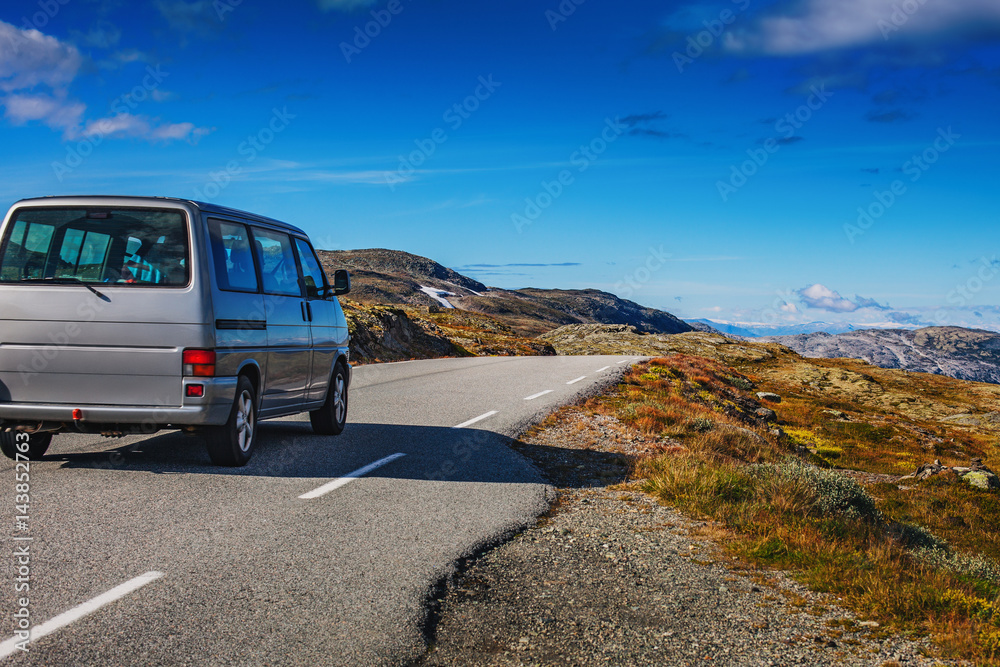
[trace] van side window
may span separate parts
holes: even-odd
[[[260,266],[264,292],[270,294],[290,296],[301,296],[301,290],[298,278],[298,271],[289,236],[283,233],[253,227],[254,249]]]
[[[245,225],[211,218],[210,228],[216,272],[219,288],[226,291],[258,292],[258,284],[248,231]]]
[[[325,275],[315,254],[307,242],[299,238],[295,238],[295,245],[302,269],[307,295],[310,298],[318,298],[320,295],[320,291],[326,287]]]

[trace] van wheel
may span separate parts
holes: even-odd
[[[222,426],[210,427],[205,430],[205,437],[209,455],[214,464],[220,466],[244,466],[250,459],[256,442],[257,406],[255,391],[252,383],[246,376],[240,376],[237,386],[235,400],[227,423]]]
[[[0,432],[0,451],[9,458],[16,460],[18,452],[30,460],[37,460],[41,458],[50,446],[53,435],[52,433],[34,433],[29,435],[28,446],[26,451],[19,450],[17,445],[21,444],[23,449],[23,436],[19,441],[17,437],[20,432],[10,431]]]
[[[318,410],[310,412],[310,419],[314,432],[321,435],[339,435],[345,429],[348,405],[348,389],[346,369],[339,362],[335,367],[324,405]]]

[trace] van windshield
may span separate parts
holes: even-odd
[[[184,214],[175,210],[95,208],[70,209],[42,208],[20,208],[12,217],[0,242],[0,283],[41,281],[150,286],[183,286],[189,282],[189,238]]]

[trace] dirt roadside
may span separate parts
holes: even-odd
[[[747,570],[724,554],[718,543],[725,535],[705,523],[691,519],[637,491],[626,479],[632,458],[664,446],[626,429],[617,420],[570,408],[561,412],[555,423],[530,431],[517,447],[558,489],[558,498],[551,511],[534,526],[468,564],[435,599],[428,629],[431,648],[418,665],[798,665],[924,665],[957,664],[932,658],[934,648],[925,641],[889,635],[836,605],[836,599],[811,593],[780,573]]]

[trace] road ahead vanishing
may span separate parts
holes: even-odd
[[[336,438],[313,435],[306,417],[261,423],[257,450],[248,467],[236,469],[211,467],[202,441],[173,432],[114,440],[82,435],[57,435],[46,457],[30,468],[30,519],[27,531],[15,529],[15,468],[6,458],[0,466],[0,507],[10,529],[0,599],[4,625],[0,656],[6,664],[63,665],[252,665],[399,664],[417,657],[425,650],[421,629],[430,588],[464,555],[528,523],[546,509],[550,489],[527,462],[506,445],[530,423],[619,374],[638,357],[527,357],[448,359],[365,366],[354,369],[347,430]],[[25,593],[15,591],[19,565],[13,550],[29,551],[31,641],[26,655],[14,646],[15,614]]]

